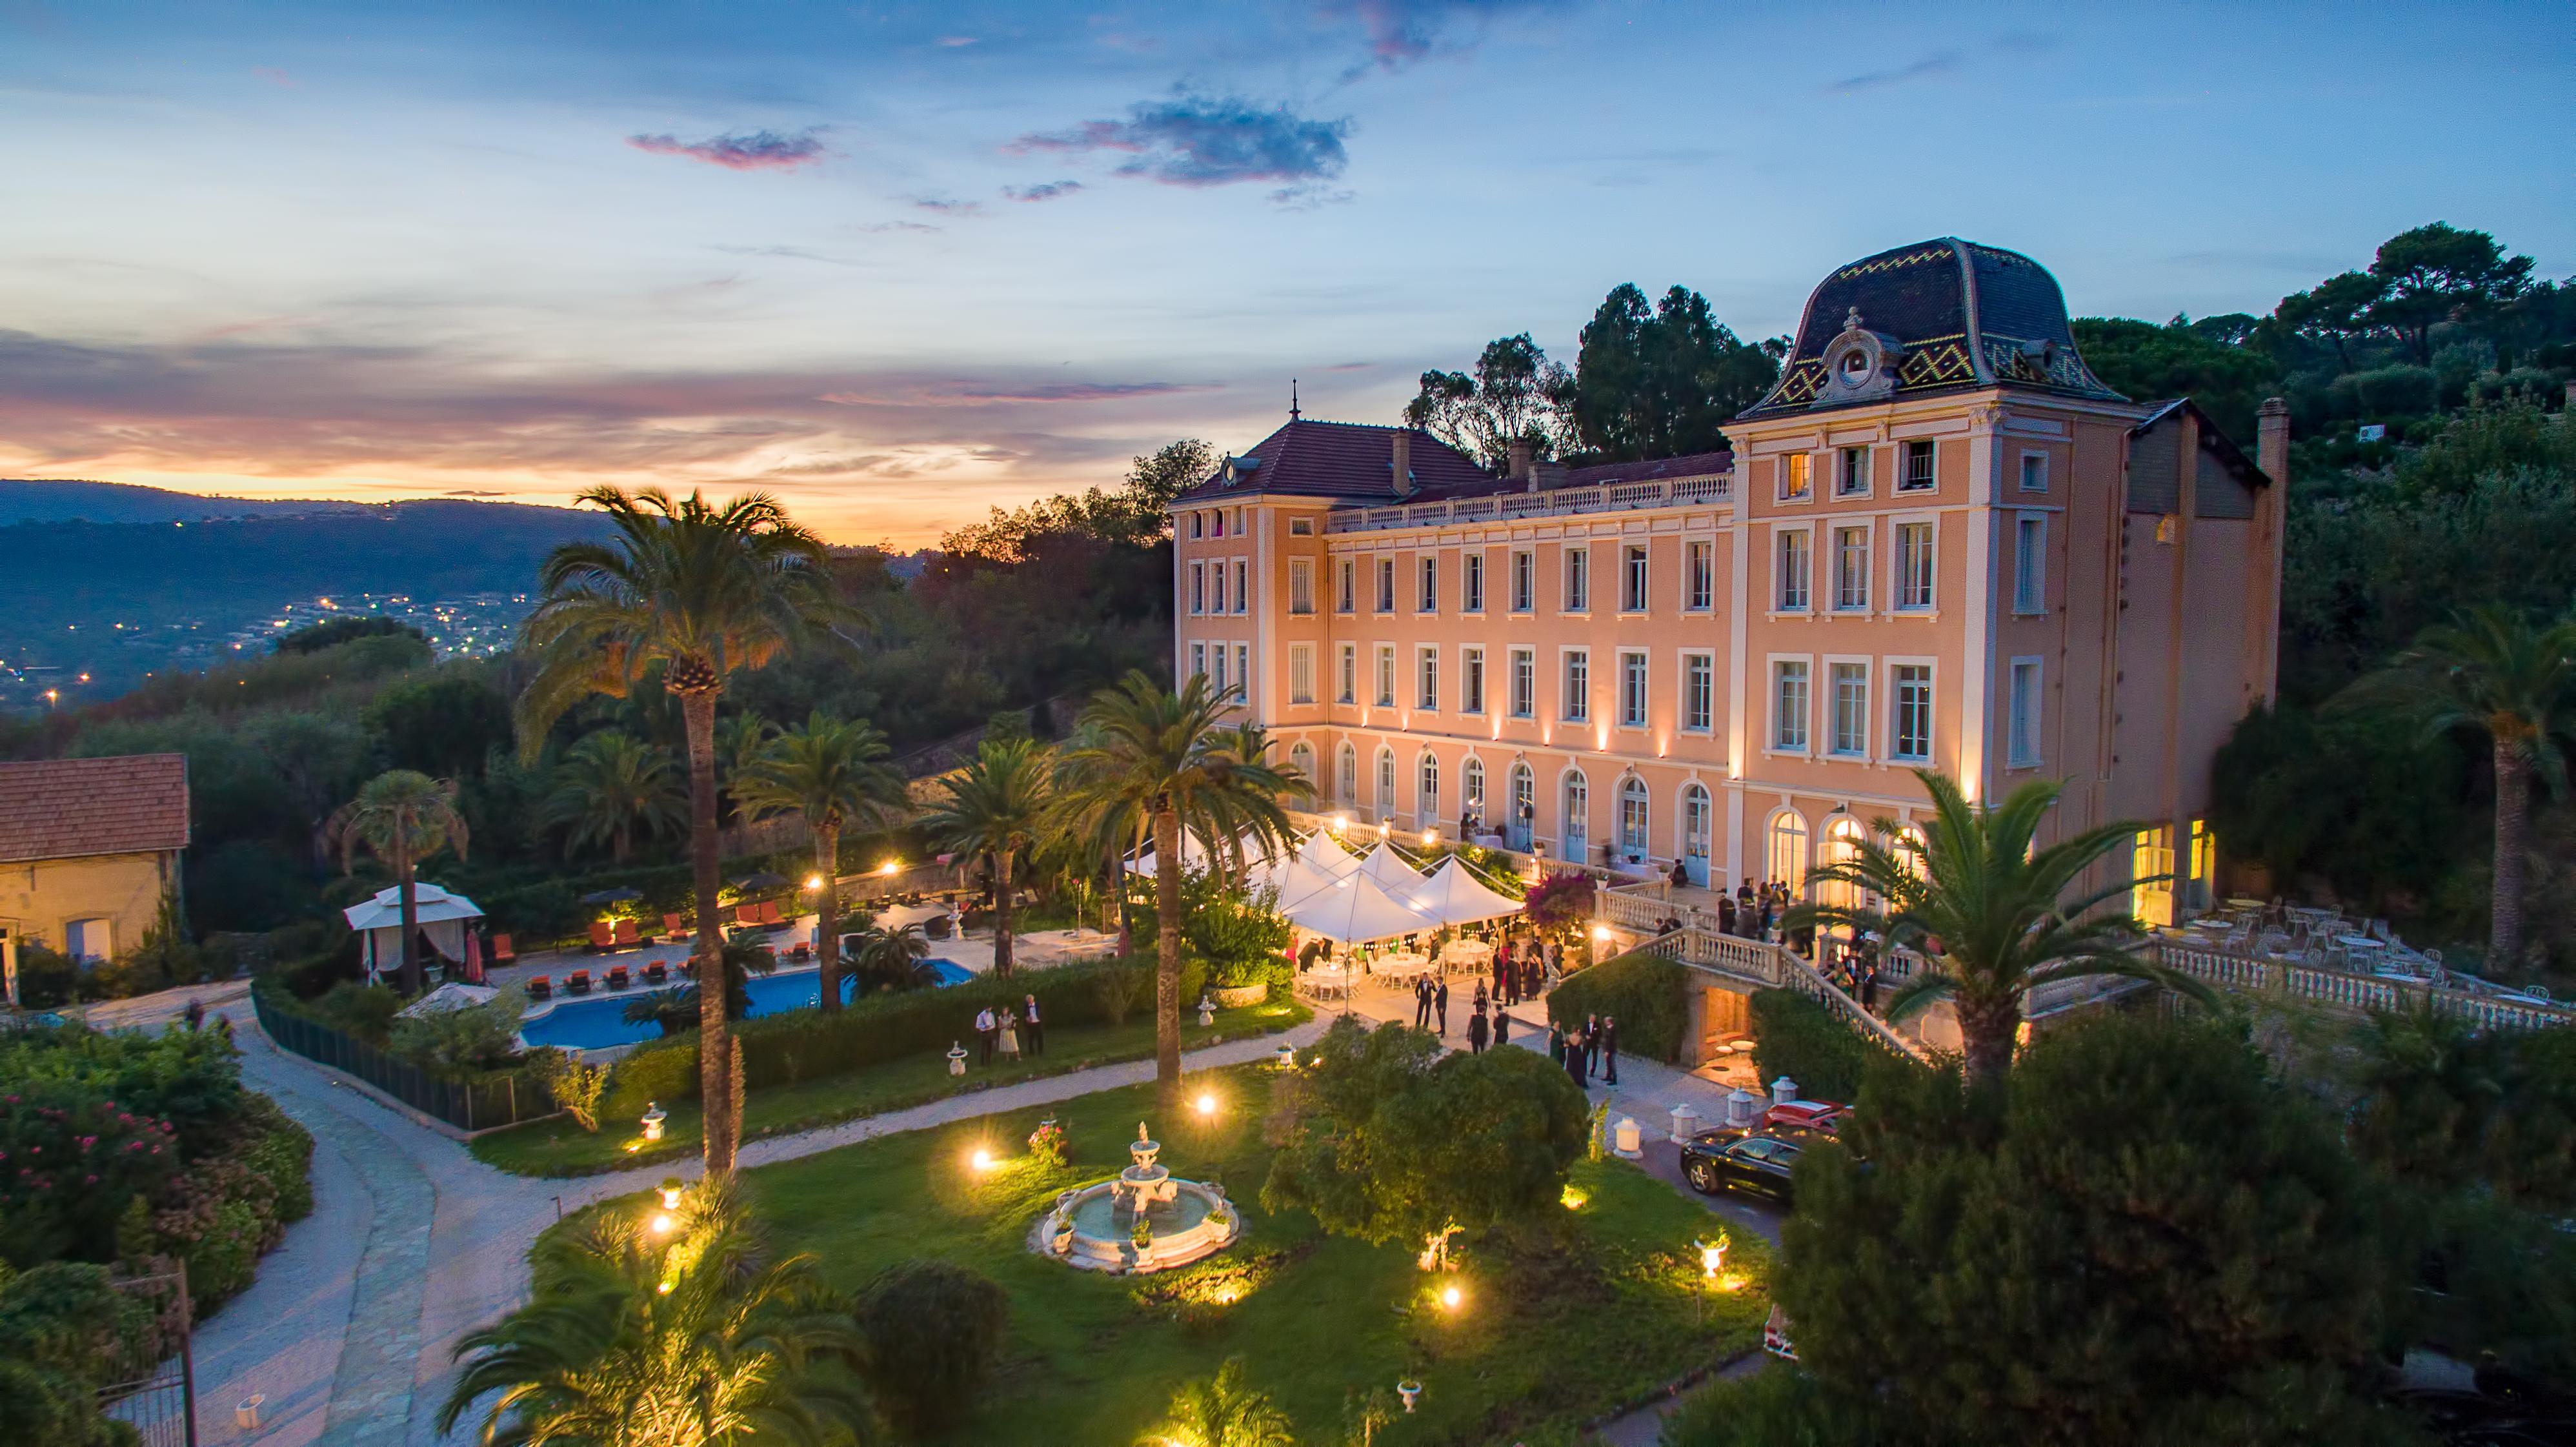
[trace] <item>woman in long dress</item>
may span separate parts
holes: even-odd
[[[999,1045],[1000,1051],[1005,1060],[1015,1062],[1020,1058],[1021,1050],[1018,1017],[1014,1011],[1005,1008],[1001,1018]]]

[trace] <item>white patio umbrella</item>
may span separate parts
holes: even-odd
[[[1309,933],[1348,946],[1434,928],[1437,923],[1395,898],[1371,880],[1356,874],[1329,883],[1282,907],[1282,915]]]
[[[1421,887],[1403,901],[1414,909],[1447,925],[1461,925],[1521,912],[1523,904],[1486,886],[1454,855],[1430,875]]]

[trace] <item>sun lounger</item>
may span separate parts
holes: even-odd
[[[592,921],[589,927],[590,948],[594,952],[605,952],[614,948],[615,940],[613,927],[608,921]]]
[[[531,999],[539,1000],[550,999],[552,992],[550,976],[536,976],[525,982],[525,991]]]
[[[577,970],[570,973],[567,979],[566,986],[568,993],[579,995],[587,994],[591,987],[591,978],[587,970]]]
[[[630,918],[621,918],[615,922],[614,941],[617,947],[623,949],[639,948],[642,943],[638,930],[636,921]]]
[[[605,976],[605,988],[611,991],[621,991],[629,987],[630,977],[627,966],[621,964],[610,967]]]
[[[663,917],[664,934],[666,941],[675,942],[694,938],[694,930],[684,923],[683,916],[678,913],[666,913]]]
[[[516,958],[511,934],[496,934],[491,937],[490,961],[496,965],[512,963]]]
[[[646,984],[652,986],[661,986],[667,982],[668,974],[666,965],[660,961],[654,961],[647,964],[643,972],[643,979]]]

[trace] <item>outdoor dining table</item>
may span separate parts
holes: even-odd
[[[1425,956],[1418,954],[1393,954],[1380,958],[1371,965],[1371,975],[1383,980],[1405,981],[1432,973],[1432,965]]]
[[[1445,947],[1442,957],[1444,967],[1453,971],[1480,971],[1492,963],[1493,947],[1483,941],[1460,940],[1451,942]]]
[[[1352,983],[1352,973],[1348,968],[1337,966],[1318,966],[1297,976],[1297,987],[1320,998],[1336,994],[1348,997]]]

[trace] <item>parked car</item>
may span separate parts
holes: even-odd
[[[1770,1133],[1742,1134],[1725,1130],[1700,1133],[1680,1149],[1684,1178],[1702,1195],[1733,1191],[1767,1197],[1785,1205],[1791,1201],[1791,1173],[1802,1150],[1800,1142]]]
[[[1760,1119],[1760,1129],[1789,1138],[1815,1137],[1835,1138],[1851,1113],[1849,1105],[1827,1100],[1794,1100],[1771,1106]]]

